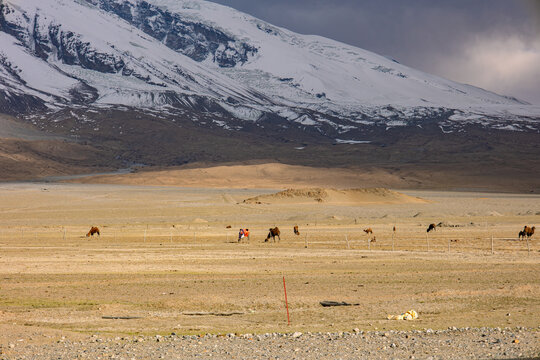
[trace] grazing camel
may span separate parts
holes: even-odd
[[[365,229],[363,231],[367,234],[372,234],[373,232],[374,231],[370,228]]]
[[[518,235],[518,239],[520,240],[524,240],[526,235],[526,234],[525,230],[520,230],[522,231],[519,231]]]
[[[100,236],[100,232],[98,227],[96,227],[92,226],[90,230],[86,235],[86,237],[92,236],[97,233],[98,236]]]
[[[437,224],[437,225],[433,223],[431,224],[430,224],[427,230],[427,234],[428,233],[433,230],[434,231],[436,231],[436,227],[441,226],[441,223]]]
[[[299,229],[297,225],[295,225],[293,229],[294,230],[294,234],[296,235],[300,235]]]
[[[233,227],[231,225],[227,225],[226,227],[227,229],[231,229]]]
[[[265,242],[268,242],[270,238],[271,236],[272,238],[275,243],[275,239],[276,235],[278,237],[278,241],[280,241],[280,231],[278,227],[274,227],[276,228],[270,228],[269,231],[267,238],[266,237]]]

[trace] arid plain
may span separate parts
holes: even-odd
[[[104,335],[141,334],[264,333],[268,332],[373,330],[463,327],[538,327],[540,323],[540,245],[536,234],[529,242],[516,239],[519,229],[540,223],[540,196],[488,193],[371,189],[355,194],[319,188],[326,196],[318,200],[311,196],[263,196],[283,190],[279,187],[260,189],[252,182],[245,188],[210,187],[206,188],[123,184],[31,183],[1,183],[0,222],[0,271],[2,278],[0,290],[0,341],[4,344],[31,337],[34,342],[51,341],[66,333],[74,337],[97,333]],[[414,308],[420,317],[413,321],[387,320],[387,314],[398,314]],[[263,242],[270,226],[281,228],[281,242]],[[291,325],[287,325],[282,276],[286,279]],[[358,306],[321,307],[322,300],[345,301]],[[238,228],[250,228],[250,239],[237,243]],[[91,225],[100,227],[101,237],[84,237]],[[427,225],[442,222],[435,232],[426,235]],[[299,225],[300,235],[293,235],[293,225]],[[362,231],[369,226],[374,232],[368,236]]]

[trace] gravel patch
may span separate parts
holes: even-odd
[[[204,359],[209,358],[228,359],[405,359],[489,359],[540,358],[540,328],[519,328],[450,328],[446,330],[384,331],[365,332],[355,328],[349,332],[327,333],[306,333],[296,332],[288,334],[274,333],[259,334],[189,335],[178,335],[173,333],[169,335],[113,337],[93,335],[83,339],[71,340],[66,336],[45,344],[33,344],[31,339],[25,339],[1,345],[0,359],[138,359]]]

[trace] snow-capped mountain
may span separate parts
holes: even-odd
[[[272,25],[230,8],[201,0],[0,0],[0,111],[17,114],[52,113],[73,109],[101,109],[121,106],[173,115],[186,112],[212,115],[214,125],[229,129],[256,125],[263,120],[278,119],[280,126],[311,129],[320,132],[349,143],[360,142],[358,128],[380,124],[386,128],[411,125],[420,126],[423,121],[435,121],[443,131],[456,131],[468,124],[511,130],[536,131],[540,129],[540,106],[534,106],[472,86],[457,83],[418,71],[368,51],[317,36],[300,35]],[[238,119],[233,127],[226,119]],[[198,121],[200,116],[194,115],[192,121]]]

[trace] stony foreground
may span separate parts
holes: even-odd
[[[420,359],[485,359],[540,358],[540,327],[534,328],[482,328],[478,329],[460,328],[437,331],[429,329],[422,331],[385,331],[364,332],[354,328],[353,332],[323,333],[261,334],[186,336],[173,334],[166,336],[136,336],[108,338],[93,335],[83,339],[73,340],[63,337],[47,343],[33,344],[31,339],[13,342],[1,348],[2,354],[1,359],[197,359],[213,358],[224,359]]]

